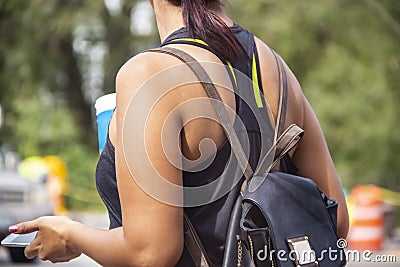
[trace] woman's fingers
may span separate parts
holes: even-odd
[[[17,234],[26,234],[31,233],[35,231],[38,231],[40,227],[39,228],[40,223],[39,219],[35,219],[37,220],[28,221],[20,223],[16,225],[13,225],[9,227],[9,232]],[[40,247],[41,247],[41,242],[37,236],[25,249],[24,252],[26,258],[31,259],[38,255]]]
[[[38,255],[41,245],[41,241],[37,238],[35,238],[31,243],[31,244],[26,247],[24,251],[25,257],[29,259],[33,259],[36,255]]]
[[[19,234],[25,234],[40,230],[39,229],[39,223],[37,219],[35,220],[29,221],[17,224],[9,227],[9,232]]]

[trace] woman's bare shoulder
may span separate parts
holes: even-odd
[[[170,56],[159,53],[149,52],[145,51],[129,59],[119,70],[116,77],[117,89],[125,88],[126,81],[127,82],[132,85],[131,86],[142,83],[155,74],[172,65]]]

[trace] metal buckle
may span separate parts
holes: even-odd
[[[302,237],[290,238],[287,241],[289,246],[291,250],[291,256],[295,261],[296,267],[316,267],[318,266],[318,262],[316,259],[315,251],[312,250],[309,240],[308,236],[300,236]]]

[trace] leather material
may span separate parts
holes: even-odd
[[[210,261],[208,258],[206,253],[204,253],[205,250],[195,230],[190,222],[190,221],[186,214],[184,212],[184,235],[185,245],[188,249],[189,252],[193,260],[195,265],[201,267],[206,267],[210,266]]]
[[[269,171],[275,167],[278,166],[283,157],[292,149],[296,146],[304,134],[304,130],[294,124],[292,124],[287,128],[275,142],[274,147],[269,151],[267,153],[261,160],[259,165],[256,170],[254,176],[266,176]],[[273,158],[273,160],[270,159]]]
[[[256,191],[251,192],[246,191],[243,197],[243,203],[257,207],[262,214],[262,218],[258,217],[259,222],[253,223],[252,231],[261,230],[265,229],[265,234],[270,235],[275,252],[284,251],[289,256],[290,250],[287,241],[289,239],[303,236],[307,236],[312,249],[315,251],[317,258],[324,253],[323,251],[335,250],[340,252],[334,255],[339,257],[342,252],[336,245],[337,240],[336,217],[337,202],[329,199],[321,192],[313,181],[309,179],[280,172],[274,172],[268,174]],[[327,254],[318,261],[320,266],[328,267],[339,266],[345,266],[346,260],[331,261]],[[293,262],[289,261],[278,261],[277,265],[283,267],[291,267],[295,266]],[[254,250],[257,251],[264,247],[260,246]],[[243,216],[246,221],[246,213]],[[259,266],[268,266],[266,265],[256,265]]]
[[[275,138],[281,137],[282,134],[284,130],[286,116],[287,110],[288,88],[287,75],[286,76],[285,66],[283,65],[283,61],[277,53],[272,49],[271,48],[272,53],[274,56],[276,60],[279,76],[279,81],[280,95],[278,112],[277,117],[277,121],[275,129]],[[272,170],[279,171],[281,170],[281,164],[279,161],[278,163],[273,166],[275,167],[271,167]]]
[[[241,210],[242,200],[242,195],[239,195],[237,199],[231,215],[230,222],[228,229],[226,244],[225,243],[224,259],[227,259],[223,263],[223,267],[237,266],[238,244],[237,235],[240,230],[240,225],[239,225],[242,214]]]

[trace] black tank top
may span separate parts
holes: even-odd
[[[236,112],[245,125],[245,132],[238,133],[239,137],[244,137],[248,138],[249,162],[252,168],[256,168],[262,150],[261,139],[262,132],[258,125],[256,116],[248,105],[258,106],[260,113],[258,114],[262,119],[265,126],[266,132],[274,132],[267,115],[262,106],[266,104],[261,94],[262,90],[261,80],[257,78],[258,88],[254,88],[251,80],[260,76],[259,62],[253,34],[236,24],[231,28],[243,49],[239,49],[242,54],[239,61],[229,63],[234,68],[240,71],[248,77],[248,81],[235,80],[231,72],[232,83],[237,83],[236,89]],[[232,208],[239,192],[241,183],[239,182],[232,190],[221,198],[209,204],[197,207],[184,208],[197,232],[213,265],[219,267],[222,263],[226,233]],[[110,229],[122,226],[122,218],[115,171],[115,149],[107,136],[107,141],[99,159],[96,170],[96,183],[99,194],[108,209],[110,224]],[[240,171],[234,155],[231,151],[230,144],[226,141],[218,150],[212,163],[202,171],[194,172],[183,171],[183,186],[198,186],[210,183],[220,177],[229,177]],[[214,53],[228,66],[228,62],[204,43],[190,39],[186,29],[182,28],[169,36],[161,46],[173,43],[181,43],[199,46]],[[189,254],[185,247],[180,260],[176,266],[183,267],[190,267],[194,265]],[[288,158],[285,161],[290,173],[297,170]],[[243,99],[237,96],[241,95]]]

